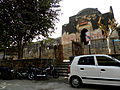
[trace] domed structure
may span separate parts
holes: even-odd
[[[81,16],[86,15],[97,14],[99,17],[101,14],[100,10],[99,12],[97,8],[87,8],[85,9],[84,9],[77,13],[79,14],[76,15],[80,16],[79,15]]]
[[[98,27],[97,22],[98,24],[99,17],[102,16],[101,12],[96,8],[88,8],[84,9],[79,12],[78,13],[76,16],[76,21],[77,19],[78,23],[82,23],[88,21],[86,22],[91,22],[92,24],[93,30],[97,29]]]
[[[75,56],[79,54],[79,55],[82,54],[88,54],[92,53],[92,54],[96,53],[96,54],[101,52],[102,53],[107,53],[106,49],[107,47],[106,48],[106,44],[105,40],[103,43],[103,34],[98,25],[99,18],[101,17],[101,23],[106,26],[107,29],[109,24],[108,21],[110,20],[114,20],[114,14],[112,8],[113,7],[110,7],[110,11],[105,13],[101,13],[97,8],[87,8],[82,10],[75,15],[70,17],[69,18],[69,23],[62,26],[62,36],[61,40],[63,47],[63,53],[64,59],[69,59],[70,56]],[[118,35],[115,31],[113,37],[117,37]],[[86,40],[91,40],[91,46],[90,43]],[[112,39],[111,42],[113,42]],[[89,32],[86,32],[87,31]],[[89,37],[91,38],[88,38]],[[87,44],[86,42],[87,41]],[[120,50],[119,51],[120,53]]]

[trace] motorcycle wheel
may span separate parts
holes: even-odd
[[[22,79],[22,75],[21,77],[18,73],[16,76],[16,80],[17,79],[21,80]]]
[[[35,76],[33,72],[28,74],[28,79],[30,80],[34,80],[35,78]]]

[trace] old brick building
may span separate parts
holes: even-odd
[[[61,39],[63,47],[63,51],[64,59],[69,59],[69,56],[73,56],[83,54],[87,54],[104,53],[108,53],[106,41],[103,36],[103,32],[100,29],[98,25],[98,24],[99,17],[102,17],[102,23],[107,26],[107,31],[108,29],[108,21],[109,19],[112,20],[114,19],[114,14],[112,8],[113,7],[110,7],[110,11],[102,14],[97,8],[88,8],[84,9],[77,14],[71,17],[69,17],[69,23],[62,26],[62,37]],[[114,31],[111,36],[111,43],[112,53],[120,53],[120,47],[119,49],[120,43],[118,42],[113,42],[114,39],[119,37],[118,32],[116,31]],[[90,45],[86,45],[84,44],[82,39],[84,39],[82,35],[84,34],[84,30],[85,30],[89,31],[90,35],[91,43]]]

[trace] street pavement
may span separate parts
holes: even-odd
[[[63,77],[61,77],[57,79],[52,78],[45,80],[16,80],[18,79],[14,80],[0,80],[0,90],[118,90],[120,87],[111,86],[107,86],[93,85],[85,85],[81,88],[72,88],[68,83],[67,79]]]

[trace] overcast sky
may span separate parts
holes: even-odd
[[[69,23],[69,17],[75,15],[80,11],[86,8],[98,8],[98,10],[102,13],[104,13],[109,12],[110,6],[112,6],[115,18],[118,23],[120,23],[120,0],[63,0],[63,2],[62,0],[60,4],[61,6],[61,13],[62,13],[64,14],[60,15],[59,19],[60,18],[59,24],[58,22],[56,25],[57,29],[56,32],[51,36],[54,38],[60,37],[62,34],[62,25]]]

